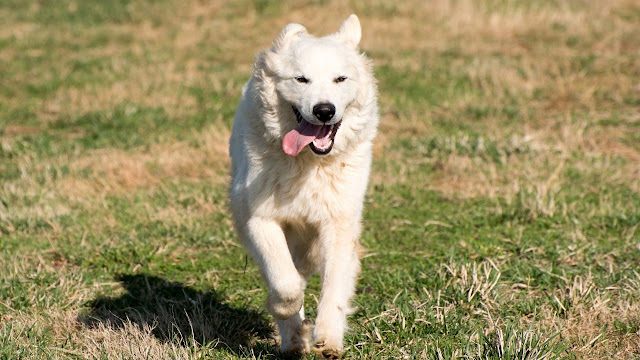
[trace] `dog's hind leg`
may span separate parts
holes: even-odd
[[[309,338],[310,340],[312,325],[305,319],[304,312],[304,305],[297,314],[285,320],[277,320],[281,341],[280,351],[284,353],[303,354],[310,352],[310,347]]]
[[[298,313],[302,306],[305,280],[298,272],[294,264],[281,226],[273,220],[257,217],[253,217],[247,221],[244,236],[247,247],[252,256],[261,269],[268,288],[268,294],[266,306],[269,311],[276,319],[283,320],[288,319]]]

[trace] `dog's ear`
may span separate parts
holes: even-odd
[[[358,18],[355,14],[351,14],[341,25],[337,33],[338,37],[343,41],[354,48],[357,48],[361,38],[361,26]]]
[[[302,25],[295,23],[291,23],[286,25],[275,39],[271,48],[262,52],[257,56],[256,65],[259,68],[263,68],[269,74],[278,73],[281,65],[277,55],[279,51],[298,36],[307,33],[307,29]]]
[[[281,31],[274,41],[272,48],[272,51],[276,51],[280,49],[286,45],[298,35],[307,33],[307,29],[303,26],[299,24],[295,23],[290,23],[285,26]]]

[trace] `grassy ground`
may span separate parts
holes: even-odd
[[[381,95],[381,128],[367,201],[362,242],[368,249],[358,287],[346,354],[348,358],[507,359],[640,359],[640,35],[640,5],[637,1],[469,0],[398,1],[210,2],[191,0],[35,1],[7,0],[0,2],[0,248],[0,359],[114,359],[278,357],[272,320],[262,307],[265,297],[258,271],[235,241],[225,197],[228,165],[226,146],[234,108],[256,52],[266,47],[286,22],[299,21],[317,35],[333,31],[352,10],[360,16],[364,31],[362,49],[375,60]],[[318,279],[313,280],[306,301],[313,318],[318,295]]]

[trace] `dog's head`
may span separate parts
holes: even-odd
[[[337,154],[364,140],[374,138],[377,124],[376,88],[370,63],[358,50],[361,33],[360,23],[356,15],[350,15],[336,33],[320,38],[310,36],[302,25],[292,24],[285,26],[274,42],[273,46],[259,55],[255,73],[264,79],[260,96],[267,107],[273,107],[273,116],[265,116],[266,128],[282,141],[283,152],[295,157],[307,147],[317,155]],[[269,89],[273,98],[269,98]]]

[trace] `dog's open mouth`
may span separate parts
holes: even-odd
[[[312,151],[317,154],[322,155],[328,154],[332,149],[334,142],[334,138],[341,124],[342,120],[334,124],[328,125],[317,125],[307,122],[302,116],[295,106],[293,106],[294,113],[298,122],[298,126],[293,130],[287,133],[284,137],[282,146],[285,153],[291,156],[297,156],[305,146],[309,145]]]

